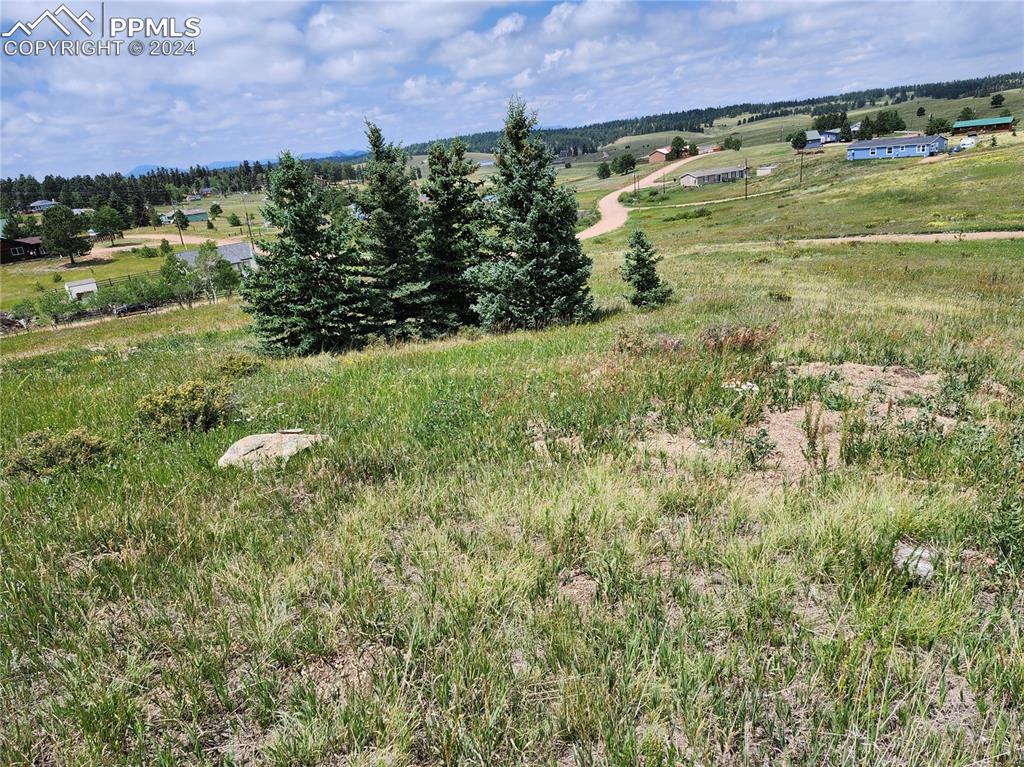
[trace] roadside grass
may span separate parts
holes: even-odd
[[[1024,657],[1020,635],[1023,522],[1007,499],[1020,498],[1024,449],[1024,243],[999,242],[738,249],[685,248],[668,230],[655,230],[665,276],[679,300],[653,313],[629,310],[616,272],[622,251],[606,242],[586,245],[595,258],[594,289],[605,318],[594,324],[493,336],[470,332],[449,340],[298,359],[269,359],[248,377],[231,379],[238,408],[227,426],[167,438],[137,421],[135,401],[158,388],[195,379],[220,380],[219,362],[253,345],[230,304],[3,340],[1,413],[5,454],[32,430],[83,428],[115,445],[113,454],[78,470],[41,478],[7,475],[0,485],[0,701],[0,763],[473,764],[1010,764],[1021,751]],[[782,487],[716,449],[773,409],[805,405],[828,385],[789,374],[786,365],[803,359],[901,366],[942,374],[942,408],[958,402],[959,423],[947,434],[917,423],[868,434],[865,457]],[[217,456],[244,434],[290,427],[326,433],[334,442],[259,473],[216,469]],[[728,323],[779,329],[764,348],[710,353],[697,340],[701,328]],[[653,464],[638,457],[637,444],[652,430],[708,434],[707,451]],[[893,570],[891,552],[897,539],[925,543],[940,553],[934,579],[923,584]],[[1005,386],[1011,396],[995,405],[977,398],[987,379]],[[990,567],[965,569],[965,548],[993,558]],[[732,380],[757,382],[757,393],[736,393]],[[831,405],[849,414],[856,405],[839,398]]]
[[[162,261],[161,257],[145,258],[135,253],[129,252],[130,248],[148,245],[155,248],[160,242],[128,240],[125,252],[87,256],[73,265],[67,259],[45,258],[0,265],[0,310],[9,308],[20,300],[37,298],[41,290],[61,289],[65,282],[89,278],[104,279],[136,274],[160,268]],[[196,245],[183,247],[169,239],[176,253]],[[100,242],[97,246],[107,246],[110,242]],[[60,280],[53,280],[56,274]]]

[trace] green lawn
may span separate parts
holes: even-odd
[[[62,287],[65,282],[89,278],[106,279],[160,269],[162,262],[161,257],[145,258],[126,250],[109,255],[88,256],[74,265],[63,259],[45,258],[0,265],[0,309],[8,309],[18,301],[35,298],[41,289],[48,290]],[[133,241],[129,236],[125,245],[128,249],[140,245],[159,246],[158,242],[137,240]],[[178,251],[196,247],[176,244],[168,238]],[[97,246],[108,246],[109,242],[101,242]]]

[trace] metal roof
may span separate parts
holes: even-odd
[[[849,145],[848,149],[869,148],[875,148],[893,146],[906,146],[929,145],[944,137],[937,135],[930,135],[904,136],[899,137],[874,139],[857,141]]]
[[[993,125],[1001,125],[1012,124],[1015,119],[1011,116],[1004,116],[1002,117],[983,118],[968,120],[956,121],[953,125],[954,129],[958,128],[981,127]]]
[[[707,169],[700,169],[686,172],[679,177],[688,176],[696,178],[711,176],[744,170],[747,166],[737,165],[735,166],[722,167]]]
[[[819,131],[815,130],[809,130],[804,132],[808,141],[816,140],[820,140],[820,135]]]
[[[245,241],[240,243],[231,243],[218,246],[217,250],[222,257],[230,263],[235,265],[253,258],[253,251],[251,245]],[[192,250],[179,253],[178,257],[193,266],[199,250]]]
[[[91,279],[86,279],[68,282],[64,284],[65,288],[69,288],[89,286],[95,286],[97,281],[93,278],[89,278]]]

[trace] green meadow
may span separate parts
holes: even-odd
[[[103,454],[80,465],[39,475],[7,471],[0,487],[0,702],[0,762],[7,764],[837,764],[948,765],[1011,764],[1021,752],[1024,656],[1020,633],[1024,473],[1024,242],[714,247],[692,244],[669,227],[651,227],[675,301],[648,314],[629,309],[617,271],[622,254],[617,241],[589,243],[600,319],[590,324],[494,337],[472,332],[447,340],[296,359],[260,358],[237,305],[230,302],[60,331],[38,331],[2,340],[2,373],[2,445],[5,456],[23,456],[30,431],[82,429],[106,442]],[[225,422],[207,431],[155,432],[139,415],[137,400],[163,387],[198,379],[231,390]],[[299,427],[333,441],[259,472],[217,469],[219,454],[245,434]],[[859,397],[842,391],[840,374],[800,372],[807,363],[862,365],[936,382],[929,390],[883,401],[880,380]],[[924,581],[893,567],[892,551],[902,541],[934,551],[935,574]],[[805,423],[795,446],[770,430],[781,414],[798,412],[837,424],[830,436]],[[738,325],[759,330],[750,345],[712,346],[706,329]],[[757,433],[761,424],[798,463],[788,475]],[[864,422],[870,403],[892,410],[880,421]],[[245,376],[229,361],[239,354],[256,364]]]

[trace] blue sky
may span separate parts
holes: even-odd
[[[1024,2],[773,2],[634,2],[592,1],[559,3],[105,2],[106,16],[200,17],[201,29],[194,58],[3,56],[0,72],[0,175],[123,171],[142,163],[186,166],[223,160],[273,157],[282,149],[307,152],[363,147],[363,118],[379,122],[389,138],[410,142],[499,127],[509,96],[524,95],[545,125],[574,125],[692,107],[822,95],[850,89],[960,78],[1024,69]],[[31,20],[55,4],[4,2],[0,15],[4,32],[18,19]],[[99,13],[99,2],[67,2],[71,11]]]

